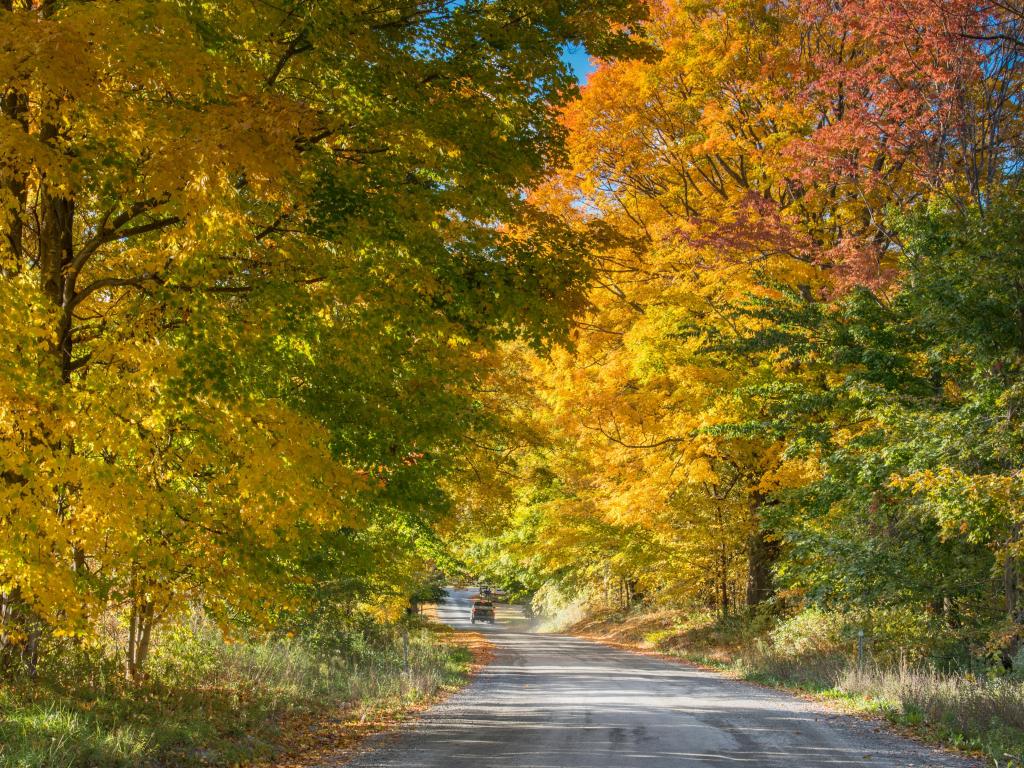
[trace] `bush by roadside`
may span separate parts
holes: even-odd
[[[229,766],[303,748],[303,742],[325,717],[341,727],[416,705],[466,679],[472,654],[443,631],[416,622],[410,630],[409,671],[405,672],[401,636],[398,629],[369,624],[345,628],[345,636],[329,646],[300,637],[248,635],[225,640],[220,630],[199,616],[165,630],[153,654],[145,680],[128,684],[117,660],[102,651],[64,643],[41,661],[39,678],[0,681],[0,768],[115,768],[119,766]]]

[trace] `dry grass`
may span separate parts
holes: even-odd
[[[1003,678],[996,679],[980,678],[969,675],[939,673],[932,670],[902,665],[894,669],[848,666],[838,675],[836,688],[844,693],[875,702],[885,711],[891,712],[898,721],[912,725],[920,724],[937,729],[949,741],[979,747],[994,758],[1012,758],[1020,765],[1024,765],[1024,683]]]
[[[447,656],[458,662],[458,667],[438,676],[441,668],[434,666],[414,665],[402,683],[406,693],[404,697],[387,699],[365,697],[357,704],[340,712],[320,712],[313,716],[298,715],[287,718],[280,729],[290,735],[282,754],[278,754],[271,763],[260,764],[265,768],[308,768],[345,764],[368,736],[390,731],[400,726],[406,719],[443,700],[460,688],[466,677],[475,674],[493,658],[493,644],[478,632],[455,632],[441,625],[432,625],[428,630],[438,641],[437,648],[448,649]],[[453,648],[463,653],[451,654]]]

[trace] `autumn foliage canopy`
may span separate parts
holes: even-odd
[[[470,556],[557,599],[711,607],[725,615],[757,606],[784,611],[812,605],[847,613],[875,635],[899,624],[904,651],[1012,656],[1020,642],[1022,533],[1019,374],[1023,349],[1019,226],[1021,149],[1021,14],[1009,6],[938,0],[766,3],[671,0],[649,4],[648,34],[657,56],[599,63],[578,100],[564,109],[569,162],[536,188],[531,199],[575,227],[591,245],[592,278],[587,309],[572,327],[572,343],[544,358],[511,346],[509,367],[533,382],[517,405],[536,433],[523,439],[513,527],[502,526],[500,543],[481,538]]]
[[[39,643],[63,635],[88,644],[104,619],[118,623],[131,676],[143,668],[154,628],[197,605],[226,626],[242,619],[272,629],[303,610],[396,618],[431,568],[487,576],[529,592],[573,598],[665,601],[729,612],[816,606],[856,613],[863,625],[913,624],[928,646],[1012,656],[1022,640],[1024,284],[1021,103],[1024,16],[1015,5],[954,0],[796,0],[650,0],[333,2],[9,0],[0,4],[0,648],[3,665],[34,658]],[[581,91],[560,58],[567,47],[584,45],[597,66]]]

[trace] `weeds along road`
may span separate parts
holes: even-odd
[[[981,764],[937,751],[874,729],[877,725],[832,713],[815,704],[696,669],[618,650],[575,638],[531,633],[517,610],[499,604],[496,625],[472,625],[495,643],[496,658],[469,686],[400,732],[371,738],[369,750],[347,764],[355,768],[715,768],[746,765],[761,768],[807,768],[829,766],[973,766]],[[474,592],[454,590],[440,610],[441,618],[457,628],[469,628],[469,598]]]

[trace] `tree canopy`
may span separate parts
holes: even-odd
[[[1021,134],[1021,16],[1014,8],[963,3],[759,3],[674,0],[652,4],[647,30],[658,57],[602,61],[578,100],[564,108],[569,163],[535,189],[532,199],[582,234],[591,246],[589,304],[573,325],[572,344],[545,358],[515,344],[507,354],[529,360],[535,400],[530,413],[544,436],[516,454],[516,469],[527,484],[510,503],[515,515],[500,536],[505,551],[521,553],[521,572],[537,589],[557,588],[566,599],[648,601],[715,607],[724,614],[766,604],[777,610],[812,605],[856,614],[863,627],[911,615],[931,652],[1013,655],[1021,640],[1018,368]],[[482,541],[469,555],[484,568],[492,552]]]
[[[539,348],[561,337],[582,297],[586,269],[578,236],[521,195],[564,152],[557,112],[577,91],[559,53],[569,44],[614,57],[642,51],[635,32],[644,10],[632,2],[252,2],[248,1],[7,2],[0,11],[0,76],[3,118],[0,399],[0,583],[3,643],[22,644],[42,626],[86,636],[102,611],[121,605],[130,613],[129,663],[143,662],[151,625],[198,598],[209,607],[264,616],[310,598],[308,588],[398,611],[422,562],[421,543],[450,502],[441,480],[464,469],[466,438],[498,427],[478,406],[482,362],[497,342],[520,338]]]
[[[1024,362],[1021,86],[1024,18],[1014,5],[941,0],[754,3],[749,0],[453,0],[194,3],[189,0],[9,0],[0,6],[0,306],[0,652],[7,663],[54,634],[87,641],[110,614],[126,625],[128,673],[140,674],[154,626],[197,604],[216,617],[281,627],[299,611],[365,612],[393,620],[435,567],[501,580],[520,596],[666,601],[730,612],[815,606],[855,614],[859,623],[912,622],[933,652],[1013,657],[1024,639],[1021,373]],[[597,67],[581,90],[562,57],[582,46]]]

